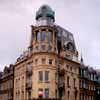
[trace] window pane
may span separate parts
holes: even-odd
[[[46,63],[46,59],[43,58],[42,60],[42,64],[45,64]]]
[[[41,45],[42,50],[45,50],[46,49],[46,45]]]
[[[69,88],[69,75],[67,78],[67,85]]]
[[[45,81],[48,81],[49,79],[49,71],[45,71]]]
[[[35,34],[33,32],[32,37],[33,42],[35,39]]]
[[[35,63],[37,66],[38,60],[38,59],[35,59]]]
[[[74,77],[73,82],[74,80],[74,88],[76,86],[75,82],[76,84],[76,79]]]
[[[53,37],[51,32],[48,32],[48,42],[51,42],[53,39]]]
[[[40,34],[42,34],[41,39],[41,41],[45,41],[47,37],[47,33],[45,31],[41,31],[43,32]]]
[[[42,99],[43,97],[43,90],[44,89],[40,88],[38,93],[39,99]]]
[[[52,59],[49,59],[49,64],[52,64]]]
[[[39,31],[37,34],[37,40],[40,41],[41,39],[41,33]]]
[[[49,98],[49,88],[46,88],[45,91],[45,98]]]
[[[70,92],[68,90],[68,100],[69,100]]]
[[[39,81],[43,81],[43,72],[41,71],[39,71]]]

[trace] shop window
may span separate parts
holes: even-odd
[[[46,88],[45,91],[45,98],[48,99],[49,97],[49,88]]]
[[[38,92],[39,99],[41,100],[43,97],[43,89],[41,87]]]

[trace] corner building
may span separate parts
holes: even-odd
[[[79,77],[78,79],[79,73],[79,67],[80,65],[78,59],[78,52],[77,52],[74,40],[72,33],[71,33],[59,26],[55,24],[55,13],[49,6],[45,5],[43,5],[36,13],[36,24],[35,26],[31,26],[32,31],[31,32],[31,38],[29,47],[27,51],[18,58],[15,65],[14,76],[14,100],[35,100],[40,98],[49,99],[74,100],[79,100]]]

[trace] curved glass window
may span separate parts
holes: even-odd
[[[45,41],[47,39],[47,35],[46,31],[42,31],[41,36],[41,41]]]
[[[51,42],[53,40],[53,36],[51,32],[48,32],[48,42]]]
[[[39,31],[37,34],[37,40],[40,41],[41,39],[41,33]]]
[[[33,32],[32,37],[33,42],[35,40],[35,36]]]

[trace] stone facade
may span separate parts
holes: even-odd
[[[14,85],[13,87],[14,79],[14,70],[13,72],[14,68],[13,65],[8,66],[10,67],[5,67],[4,70],[4,72],[0,72],[0,100],[13,100],[13,91]]]
[[[76,49],[74,39],[72,34],[59,26],[54,24],[55,19],[54,17],[54,13],[50,7],[43,5],[36,14],[36,26],[31,26],[32,29],[30,47],[29,45],[28,51],[18,58],[16,63],[14,73],[15,73],[14,78],[14,100],[21,100],[19,99],[28,100],[41,98],[50,99],[59,99],[59,98],[63,100],[79,100],[79,77],[78,79],[79,71],[79,67],[80,65],[78,59],[78,53]]]
[[[99,78],[100,76],[99,77],[97,71],[92,68],[93,67],[86,66],[82,63],[81,62],[80,69],[80,76],[79,74],[80,78],[80,100],[98,100],[98,98],[100,95],[100,93],[98,93],[99,89],[100,83],[99,83],[97,78]]]
[[[25,52],[17,58],[16,63],[12,66],[14,66],[14,69],[11,65],[8,69],[8,67],[5,67],[4,72],[0,72],[0,100],[36,100],[40,99],[45,100],[99,100],[100,94],[100,76],[99,72],[89,67],[84,65],[82,61],[80,62],[78,59],[78,52],[76,48],[74,39],[73,34],[59,26],[55,24],[55,13],[49,6],[45,5],[43,5],[36,13],[36,24],[35,26],[31,25],[31,38],[29,46]]]

